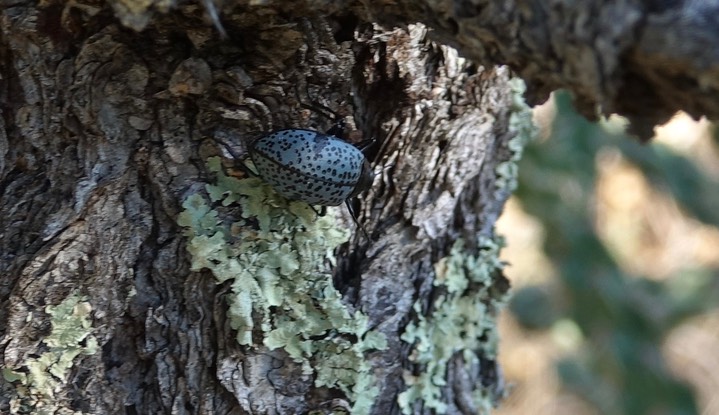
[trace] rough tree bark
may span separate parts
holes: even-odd
[[[572,57],[571,42],[552,36],[531,36],[543,23],[538,16],[562,17],[563,9],[532,1],[502,8],[503,1],[467,4],[400,2],[386,4],[280,2],[224,4],[214,27],[210,3],[126,2],[6,3],[1,11],[0,248],[0,328],[3,375],[1,413],[377,413],[474,413],[486,411],[503,393],[496,361],[494,318],[508,288],[496,256],[501,245],[492,226],[513,186],[514,162],[529,127],[508,69],[490,63],[510,63],[529,80],[535,100],[555,86],[572,86],[583,104],[600,102],[613,111],[621,108],[619,74],[579,76],[578,69],[595,70],[594,62]],[[320,219],[304,205],[283,200],[256,179],[243,179],[222,142],[239,151],[265,130],[290,127],[327,129],[332,121],[302,105],[311,101],[334,110],[355,126],[351,141],[372,137],[378,142],[370,155],[379,172],[372,189],[356,206],[372,240],[365,240],[340,209]],[[437,39],[452,40],[475,64],[430,40],[427,29],[413,21],[429,22]],[[593,40],[615,36],[610,20],[592,28]],[[706,99],[693,108],[713,116],[715,101]],[[577,11],[565,25],[584,34]],[[649,120],[664,117],[668,100],[664,100]],[[333,224],[333,213],[341,217],[342,225]]]

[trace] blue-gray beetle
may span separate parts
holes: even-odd
[[[269,184],[281,195],[291,200],[304,201],[310,205],[335,206],[345,203],[354,221],[369,240],[367,233],[359,223],[349,201],[372,186],[375,174],[361,149],[350,144],[331,134],[325,134],[315,131],[300,129],[285,129],[270,133],[257,139],[250,144],[248,152],[260,178]]]

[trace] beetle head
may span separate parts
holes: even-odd
[[[374,173],[367,159],[364,159],[363,161],[361,173],[356,185],[349,197],[350,199],[356,197],[361,193],[371,188],[374,180]]]

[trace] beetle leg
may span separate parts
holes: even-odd
[[[357,227],[361,230],[365,237],[368,241],[371,241],[369,236],[365,229],[364,228],[359,222],[352,206],[349,200],[349,199],[345,201],[345,203],[352,218]]]
[[[259,177],[259,175],[247,166],[243,160],[238,160],[238,163],[240,167],[248,176],[253,177]]]
[[[317,215],[321,217],[326,215],[326,206],[320,206],[320,210],[318,211],[316,207],[312,205],[309,205],[309,206]]]
[[[225,147],[225,148],[236,161],[239,166],[248,176],[253,177],[258,177],[258,174],[251,169],[245,164],[244,160],[247,159],[247,156],[243,158],[238,155],[232,148],[230,145],[219,139],[214,140]]]

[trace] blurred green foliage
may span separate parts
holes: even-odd
[[[547,235],[543,249],[553,263],[561,283],[561,292],[550,292],[544,287],[528,287],[517,292],[511,308],[520,321],[533,328],[550,327],[552,323],[549,319],[575,322],[582,335],[581,348],[558,363],[558,371],[566,387],[580,395],[604,414],[699,414],[691,388],[669,372],[661,350],[662,341],[672,328],[686,319],[717,306],[719,299],[719,270],[689,270],[660,282],[624,273],[595,232],[590,204],[594,196],[597,173],[595,159],[599,151],[612,147],[618,149],[626,160],[637,167],[655,189],[673,197],[689,215],[704,223],[719,227],[719,184],[705,176],[691,161],[658,143],[646,145],[590,122],[574,112],[568,93],[558,93],[555,98],[557,111],[549,141],[529,143],[520,165],[519,187],[516,194],[525,211],[543,223]],[[558,305],[565,306],[562,310],[543,309]]]

